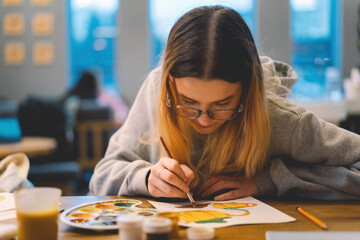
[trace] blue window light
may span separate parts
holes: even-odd
[[[316,100],[321,101],[330,101],[337,102],[341,101],[343,95],[341,73],[341,2],[336,0],[290,0],[290,32],[293,45],[291,63],[298,75],[298,81],[293,88],[293,92],[296,99],[303,102],[308,102]]]
[[[108,88],[117,88],[117,82],[115,78],[116,74],[116,48],[117,24],[116,20],[119,9],[119,0],[73,0],[67,2],[67,7],[69,14],[68,27],[69,39],[70,73],[71,79],[70,86],[74,85],[85,70],[90,71],[95,73],[99,80],[99,84],[103,87]]]

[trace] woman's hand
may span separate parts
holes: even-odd
[[[148,188],[151,195],[156,198],[160,197],[179,198],[187,198],[186,193],[190,191],[189,186],[194,177],[194,173],[188,166],[184,164],[180,164],[177,160],[169,158],[163,157],[151,168],[150,174],[148,180]]]
[[[202,198],[207,198],[214,195],[214,200],[226,200],[235,199],[241,197],[250,196],[254,196],[258,194],[258,190],[254,180],[245,180],[245,178],[241,176],[213,176],[207,180],[201,188],[199,192]]]

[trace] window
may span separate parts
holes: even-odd
[[[340,1],[332,0],[290,0],[290,32],[293,45],[291,63],[298,75],[298,81],[295,85],[293,91],[296,98],[306,101],[325,99],[329,101],[340,101],[342,97],[341,62],[341,5]]]
[[[74,85],[84,70],[91,71],[95,73],[102,87],[112,87],[117,86],[115,67],[116,59],[115,52],[117,30],[116,23],[117,15],[119,8],[119,0],[72,0],[68,1],[69,23],[68,21],[70,67],[71,85]]]
[[[166,44],[167,38],[171,28],[178,18],[185,13],[193,8],[205,5],[222,5],[230,7],[234,9],[240,13],[247,23],[256,40],[255,17],[255,0],[247,0],[237,1],[225,0],[221,1],[209,0],[198,0],[194,1],[190,0],[149,0],[149,13],[150,21],[151,43],[152,66],[156,66],[160,59],[163,50]]]

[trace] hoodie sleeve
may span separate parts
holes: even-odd
[[[158,94],[157,94],[161,76],[161,69],[159,67],[150,73],[140,89],[124,124],[111,138],[107,150],[103,159],[97,164],[90,182],[90,190],[93,195],[126,195],[130,196],[139,195],[150,195],[147,188],[146,179],[152,165],[158,161],[158,156],[157,145],[143,142],[141,138],[148,134],[151,129],[155,128],[155,108]]]
[[[272,112],[271,117],[273,129],[271,141],[269,167],[255,179],[258,186],[260,194],[264,195],[268,194],[280,196],[288,195],[294,197],[329,200],[347,200],[360,199],[360,136],[338,127],[332,124],[317,118],[313,113],[299,110],[300,108],[292,104],[292,109],[298,109],[298,111],[293,110],[289,111],[291,108],[290,104],[286,107],[274,104],[269,108]]]

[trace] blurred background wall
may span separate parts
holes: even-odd
[[[84,0],[46,1],[50,3],[44,6],[32,4],[37,0],[22,0],[19,6],[5,6],[4,2],[13,2],[9,0],[2,0],[3,4],[0,8],[0,18],[4,19],[8,14],[20,14],[23,18],[23,31],[19,34],[12,35],[4,32],[4,23],[0,32],[0,98],[20,101],[32,94],[48,97],[58,97],[77,82],[82,70],[91,70],[96,73],[103,88],[109,88],[119,92],[126,102],[132,103],[141,84],[150,70],[156,66],[161,52],[161,47],[154,37],[158,28],[168,27],[172,25],[176,18],[192,7],[201,2],[193,1],[162,1],[151,0],[147,1],[119,0],[89,1]],[[293,55],[294,46],[292,34],[291,12],[292,6],[299,6],[299,0],[252,0],[242,1],[205,1],[210,4],[223,3],[230,6],[239,8],[246,20],[250,19],[250,24],[257,43],[260,54],[292,64],[294,63]],[[343,1],[333,0],[308,0],[303,2],[304,6],[309,8],[320,7],[325,1],[332,5],[330,11],[337,12],[335,17],[329,15],[329,24],[333,24],[336,34],[331,38],[338,38],[339,48],[339,55],[334,54],[332,60],[341,76],[341,80],[350,76],[351,69],[360,65],[360,55],[358,47],[359,36],[358,32],[360,0]],[[20,42],[24,48],[24,59],[17,64],[6,64],[4,58],[6,44]],[[34,17],[42,13],[50,14],[53,22],[51,31],[44,34],[33,34]],[[52,50],[52,59],[47,60],[45,55],[45,62],[34,63],[34,46],[40,43],[49,43]],[[173,15],[171,19],[160,21],[158,16],[165,16],[164,11]],[[87,22],[87,25],[75,25],[80,21]],[[76,38],[86,38],[76,43]],[[323,57],[319,56],[320,62],[325,66],[323,62]],[[247,12],[246,8],[250,8],[251,14]],[[325,97],[320,94],[316,99]],[[182,3],[184,8],[178,8]],[[240,8],[246,9],[242,13]],[[171,13],[176,10],[176,14]],[[50,49],[45,47],[45,51]]]

